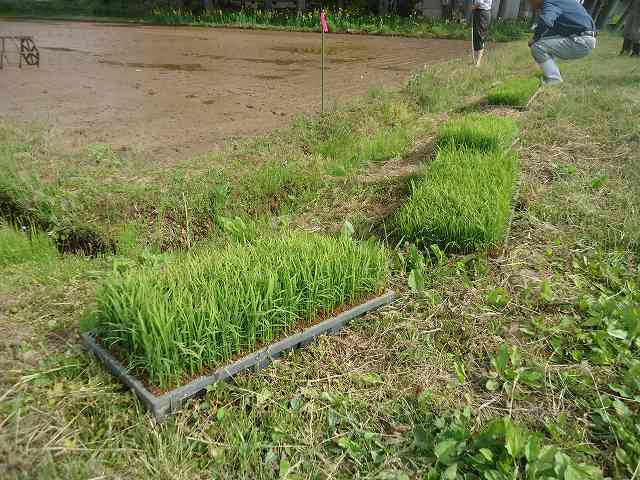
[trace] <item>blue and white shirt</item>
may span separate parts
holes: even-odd
[[[566,37],[579,34],[586,31],[595,32],[596,28],[595,24],[592,18],[582,5],[575,0],[543,0],[541,8],[538,14],[538,21],[534,33],[534,40],[538,40],[543,37],[555,36]]]

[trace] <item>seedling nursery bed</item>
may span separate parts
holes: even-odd
[[[201,394],[208,386],[231,378],[240,373],[250,370],[258,370],[266,367],[284,354],[307,345],[320,335],[337,333],[352,320],[393,302],[395,294],[392,290],[380,296],[374,298],[297,333],[269,345],[215,370],[210,374],[200,376],[186,384],[158,395],[154,394],[141,378],[135,376],[109,351],[104,347],[94,332],[86,332],[80,335],[84,344],[107,368],[115,377],[133,391],[158,421],[169,415],[178,411],[187,400]]]
[[[537,78],[533,77],[531,78],[518,78],[507,80],[503,84],[499,85],[490,92],[487,99],[489,107],[507,107],[519,111],[524,111],[528,110],[535,99],[542,90],[543,86]]]

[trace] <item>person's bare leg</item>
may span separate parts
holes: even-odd
[[[484,49],[480,49],[482,50],[475,51],[474,54],[475,64],[476,66],[480,66],[484,51]]]

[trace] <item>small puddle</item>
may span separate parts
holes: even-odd
[[[281,66],[287,66],[310,63],[310,60],[288,59],[275,59],[253,58],[238,58],[237,60],[251,63],[266,64],[271,64]]]
[[[59,47],[48,47],[44,46],[46,47],[38,47],[42,50],[52,51],[63,52],[69,52],[85,54],[89,55],[91,52],[71,48]]]
[[[363,61],[367,61],[374,60],[374,57],[368,57],[366,58],[333,58],[328,60],[329,65],[330,64],[341,64],[354,63]]]
[[[227,60],[230,58],[224,55],[202,54],[187,52],[186,52],[182,54],[185,56],[197,58],[203,58],[215,60]]]
[[[288,76],[274,75],[262,74],[258,74],[253,77],[257,79],[269,80],[273,80],[286,79],[287,77]]]
[[[98,62],[103,64],[119,66],[123,66],[131,68],[140,68],[158,69],[172,71],[186,71],[190,72],[199,71],[208,71],[200,64],[160,64],[136,62],[124,62],[101,59]]]
[[[390,66],[381,66],[383,67],[378,67],[379,70],[390,71],[405,73],[405,72],[409,72],[416,68],[417,67],[410,67]]]
[[[295,47],[279,46],[270,48],[271,51],[283,52],[287,53],[300,54],[304,54],[321,55],[321,48],[317,47]],[[328,47],[324,49],[326,55],[333,55],[340,51],[345,49],[344,48],[332,47]]]

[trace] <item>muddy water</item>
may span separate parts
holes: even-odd
[[[0,21],[0,35],[33,35],[41,50],[41,67],[17,69],[15,57],[9,57],[13,64],[0,72],[0,118],[22,121],[36,120],[51,125],[55,140],[67,149],[81,148],[91,143],[107,143],[145,152],[158,159],[180,158],[214,149],[228,139],[256,134],[284,126],[295,113],[318,111],[320,96],[320,39],[318,34],[214,29],[103,25],[85,23]],[[327,37],[326,94],[329,101],[342,100],[366,92],[371,85],[400,86],[412,70],[428,63],[442,61],[466,53],[466,42],[331,34]]]

